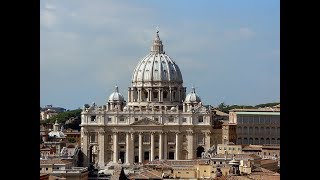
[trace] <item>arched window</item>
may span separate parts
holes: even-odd
[[[243,128],[243,134],[246,135],[248,134],[248,130],[246,126]]]
[[[165,90],[163,93],[163,98],[166,99],[168,94],[167,90],[166,92]]]
[[[238,138],[237,140],[237,144],[241,145],[242,143],[242,138]]]
[[[253,127],[249,127],[249,134],[252,135],[253,135]]]
[[[242,128],[241,127],[237,127],[237,134],[242,134]]]
[[[250,138],[249,140],[249,144],[253,144],[253,138]]]
[[[280,138],[277,139],[277,144],[280,144]]]
[[[248,140],[249,139],[245,138],[244,137],[243,144],[248,144]]]
[[[260,133],[261,135],[265,134],[265,128],[264,127],[260,127]]]
[[[265,134],[268,135],[270,135],[270,128],[268,127],[267,126]]]
[[[260,142],[261,145],[265,144],[265,142],[264,138],[262,138],[261,137]]]
[[[259,143],[260,145],[259,140],[258,138],[255,138],[254,144],[258,145]]]
[[[266,144],[270,144],[270,139],[268,138],[266,138],[266,143],[265,141]]]
[[[259,128],[257,127],[255,127],[255,132],[254,132],[257,136],[259,133]]]
[[[275,138],[272,138],[271,140],[271,144],[276,144]]]
[[[204,135],[202,134],[198,134],[198,144],[200,145],[204,144]]]
[[[196,149],[196,153],[198,158],[201,157],[202,153],[203,151],[204,153],[204,148],[201,146],[200,146]]]

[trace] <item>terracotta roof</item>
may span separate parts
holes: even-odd
[[[253,150],[260,151],[262,150],[262,146],[256,145],[247,145],[249,146],[244,146],[242,149],[242,150],[247,151]]]
[[[255,158],[260,158],[260,157],[254,154],[235,154],[235,159],[241,159],[252,158],[257,159]],[[225,156],[227,156],[227,159],[232,159],[233,155],[234,154],[227,154],[227,155],[222,154],[218,154],[216,155],[215,155],[211,158],[225,158]]]
[[[70,162],[65,160],[57,159],[41,159],[40,162],[40,164],[73,164]]]
[[[260,162],[261,166],[262,165],[273,163],[279,163],[275,160],[269,159],[261,159]]]
[[[246,109],[232,109],[228,111],[237,112],[280,112],[280,108],[274,108],[267,107],[263,108],[252,108],[248,109],[250,108]]]

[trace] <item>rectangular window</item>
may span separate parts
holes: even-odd
[[[112,120],[110,116],[108,119],[108,122],[112,122],[110,121]]]
[[[203,116],[199,116],[198,118],[198,122],[203,122]]]
[[[48,170],[48,168],[45,169]]]
[[[165,90],[163,93],[163,98],[167,98],[167,94],[168,94]]]
[[[186,122],[186,118],[182,118],[182,122]]]
[[[168,121],[169,119],[169,122],[174,122],[174,118],[173,117],[169,117]]]
[[[135,121],[138,121],[138,118],[135,118]]]
[[[123,122],[124,121],[124,117],[120,117],[120,122]]]
[[[97,116],[91,116],[91,121],[95,121],[96,117]]]
[[[158,93],[157,92],[153,92],[153,96],[154,98],[158,98]]]
[[[154,118],[155,121],[158,121],[158,118]]]

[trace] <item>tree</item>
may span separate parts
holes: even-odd
[[[82,110],[80,109],[74,109],[76,110],[72,110],[59,113],[57,115],[47,119],[45,122],[48,123],[55,123],[56,120],[59,123],[65,124],[66,121],[73,117],[73,118],[77,117],[80,118],[81,116],[81,114]]]

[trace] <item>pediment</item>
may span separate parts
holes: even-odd
[[[152,125],[150,126],[155,125],[160,125],[162,124],[158,122],[150,119],[149,118],[145,118],[140,120],[139,120],[131,124],[132,125],[142,125],[146,126],[147,125]]]

